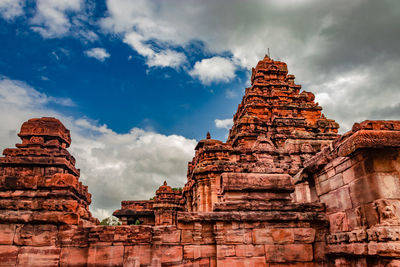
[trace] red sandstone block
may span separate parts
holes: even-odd
[[[285,229],[271,229],[271,233],[274,243],[280,244],[293,243],[294,241],[294,233],[292,228],[287,228]]]
[[[178,222],[177,227],[179,229],[194,229],[194,224],[192,223],[188,223]]]
[[[400,257],[400,243],[398,242],[387,242],[383,243],[369,242],[368,245],[368,254],[371,255],[376,255],[388,257]]]
[[[87,261],[88,265],[87,266],[97,267],[102,266],[123,266],[124,247],[122,246],[94,246],[89,248],[88,257]]]
[[[252,234],[252,239],[254,244],[273,244],[273,241],[270,229],[253,229]]]
[[[22,246],[54,246],[57,236],[58,231],[56,225],[19,225],[16,229],[14,240],[14,244]]]
[[[265,253],[267,262],[276,262],[280,263],[287,262],[305,262],[313,260],[313,249],[311,244],[286,244],[284,245],[265,245]]]
[[[336,197],[336,202],[338,211],[342,211],[347,210],[353,208],[353,205],[352,200],[350,196],[350,191],[348,186],[340,188],[338,190],[334,191],[334,197]]]
[[[343,174],[339,173],[329,179],[330,182],[330,186],[331,190],[334,190],[342,186],[343,186],[343,180],[342,175]]]
[[[324,261],[326,256],[326,250],[325,252],[326,247],[326,243],[324,242],[316,242],[313,244],[314,254],[314,261]]]
[[[334,190],[342,186],[343,184],[342,174],[340,173],[333,176],[326,180],[321,182],[317,188],[317,193],[318,195],[322,195]]]
[[[235,246],[236,256],[239,257],[251,257],[264,256],[265,254],[264,245],[237,245]]]
[[[124,265],[126,261],[127,262],[132,262],[133,260],[131,259],[135,259],[136,264],[146,265],[150,265],[151,263],[152,252],[151,245],[136,245],[134,246],[127,246],[125,247],[124,258]]]
[[[400,199],[400,180],[399,173],[374,173],[376,174],[368,175],[367,178],[369,183],[373,188],[377,190],[376,194],[373,195],[379,198],[383,198]]]
[[[338,208],[338,200],[335,195],[335,192],[330,192],[326,194],[320,196],[320,201],[326,205],[326,210],[327,214],[331,214],[331,213],[339,211]]]
[[[195,259],[202,258],[215,257],[216,255],[216,246],[214,245],[186,245],[188,246],[184,246],[184,259]]]
[[[294,187],[292,180],[288,174],[272,174],[250,173],[224,173],[221,175],[222,179],[222,186],[225,191],[255,190],[274,190],[278,189],[282,190],[293,191]]]
[[[366,173],[364,169],[364,165],[361,163],[357,163],[359,164],[356,164],[352,167],[354,172],[354,175],[356,179],[364,176]]]
[[[88,247],[79,248],[81,247],[66,247],[61,249],[60,262],[60,266],[71,267],[82,267],[87,266],[88,251]]]
[[[176,230],[166,229],[162,234],[162,242],[165,243],[178,243],[180,242],[181,234],[181,230]]]
[[[327,193],[331,191],[330,183],[330,179],[326,179],[328,180],[323,181],[318,184],[318,186],[316,186],[317,192],[318,195],[322,195]]]
[[[235,256],[235,246],[231,245],[217,245],[217,249],[216,247],[217,253],[217,257],[219,258]]]
[[[214,245],[202,245],[201,248],[201,256],[202,258],[215,257],[216,255],[216,246]]]
[[[182,261],[183,257],[183,246],[162,246],[161,249],[161,262],[164,263],[169,263]]]
[[[335,168],[336,173],[342,173],[346,170],[352,166],[352,162],[351,162],[350,158],[346,157],[339,157],[336,159],[341,159],[341,162],[338,163]]]
[[[343,180],[344,184],[348,184],[355,180],[356,178],[354,171],[354,167],[351,167],[349,168],[342,173]]]
[[[396,259],[392,260],[388,260],[386,263],[385,261],[385,267],[400,267],[400,260]]]
[[[182,240],[181,238],[182,243],[193,243],[193,230],[182,230]]]
[[[0,246],[0,267],[12,267],[16,266],[17,263],[18,247],[14,246]]]
[[[13,242],[15,231],[16,225],[14,224],[0,224],[0,245],[9,245],[13,244]]]
[[[235,230],[227,230],[225,234],[225,242],[228,244],[248,244],[252,243],[252,233],[251,229],[237,229]]]
[[[323,181],[327,180],[329,178],[326,172],[320,172],[316,177],[315,179],[317,183],[321,183]]]
[[[87,244],[88,238],[88,236],[90,228],[78,227],[80,226],[74,225],[60,225],[59,228],[58,234],[57,241],[61,246],[82,245]]]
[[[315,239],[315,229],[309,228],[294,228],[293,233],[294,231],[294,241],[304,243],[313,243]]]
[[[225,237],[225,242],[228,244],[248,244],[252,242],[252,231],[249,229],[236,229],[234,230],[226,230]]]
[[[361,243],[352,243],[350,244],[335,244],[327,245],[326,249],[328,254],[334,254],[363,255],[368,255],[368,249],[367,244]]]
[[[218,266],[227,267],[246,267],[250,266],[259,267],[265,267],[268,265],[265,261],[265,257],[242,258],[235,258],[227,258],[218,260]]]
[[[33,212],[30,218],[31,221],[41,222],[46,223],[67,224],[78,224],[79,222],[79,217],[78,215],[74,213],[62,212]]]
[[[31,220],[32,212],[30,211],[18,211],[4,210],[0,210],[0,222],[7,223],[26,223],[30,221]]]
[[[359,205],[368,203],[380,198],[400,198],[400,181],[399,176],[385,173],[373,173],[361,178],[354,181],[350,184],[350,195],[354,206],[359,206]]]
[[[126,267],[140,267],[140,259],[138,258],[127,258],[124,262],[123,266]]]
[[[396,161],[397,156],[398,152],[393,150],[387,149],[382,150],[378,149],[373,153],[369,154],[367,158],[364,162],[364,166],[365,170],[367,173],[378,172],[391,172],[395,171]]]
[[[173,266],[192,267],[206,267],[213,266],[211,261],[209,260],[211,259],[205,258],[207,259],[202,259],[194,260],[188,263],[180,265],[179,263],[178,265],[174,264]]]
[[[32,267],[55,267],[59,266],[60,248],[52,247],[21,247],[18,254],[18,266],[25,267],[27,266]]]
[[[269,267],[315,267],[326,266],[319,263],[307,262],[303,262],[301,263],[289,263],[279,264],[273,263],[269,264]],[[340,266],[343,267],[345,266]]]
[[[200,255],[200,250],[197,245],[185,245],[183,249],[183,258],[186,259],[191,259],[198,258]],[[195,254],[196,252],[196,256]]]
[[[237,222],[232,222],[231,225],[231,229],[239,229],[240,228],[240,224]]]

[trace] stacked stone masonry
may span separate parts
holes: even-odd
[[[71,142],[69,131],[55,118],[32,119],[24,123],[19,134],[23,142],[13,149],[5,149],[0,160],[0,266],[251,266],[400,266],[400,121],[365,121],[354,125],[351,131],[343,135],[337,134],[338,124],[324,117],[312,93],[300,91],[301,87],[295,84],[293,75],[289,75],[285,63],[273,60],[266,56],[252,71],[251,86],[247,89],[234,117],[234,123],[226,142],[211,139],[210,133],[196,145],[194,159],[188,164],[187,181],[183,189],[173,189],[164,182],[151,201],[122,201],[120,209],[114,212],[124,225],[116,226],[101,226],[88,210],[91,200],[87,187],[80,182],[74,159],[67,150]]]

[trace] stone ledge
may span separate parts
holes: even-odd
[[[307,212],[285,211],[254,211],[250,212],[177,212],[177,220],[184,222],[207,221],[294,221],[326,221],[326,214],[319,212]]]
[[[222,191],[255,191],[294,192],[294,187],[290,175],[286,174],[272,174],[250,173],[224,173],[221,175],[222,179]]]

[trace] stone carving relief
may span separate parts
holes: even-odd
[[[378,218],[378,223],[382,225],[396,225],[400,224],[400,220],[399,219],[396,215],[396,207],[387,200],[383,199],[378,200],[374,201],[374,206],[376,210]]]
[[[364,229],[367,228],[367,221],[365,217],[364,213],[361,206],[357,208],[356,207],[355,214],[356,212],[356,217],[357,227],[360,228]]]

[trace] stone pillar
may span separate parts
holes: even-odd
[[[199,181],[198,184],[198,200],[197,198],[198,206],[197,211],[204,211],[204,200],[205,202],[204,193],[204,181]]]
[[[211,211],[211,202],[210,181],[208,178],[204,183],[204,197],[205,195],[204,202],[205,202],[204,207],[204,211],[207,212]]]
[[[218,189],[217,182],[216,184],[217,179],[216,177],[212,177],[210,180],[211,201],[210,206],[210,211],[212,211],[214,203],[217,203],[218,201]]]

